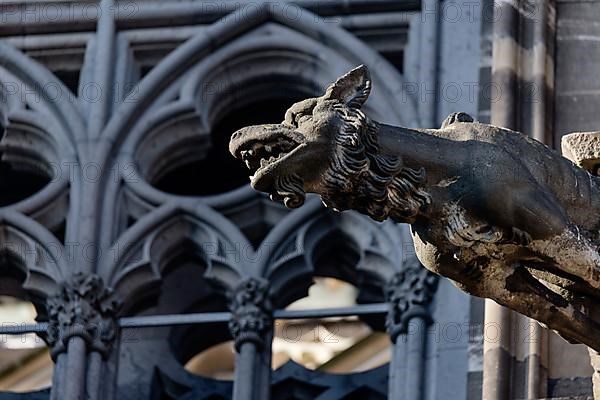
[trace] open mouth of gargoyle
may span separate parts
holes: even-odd
[[[262,139],[251,139],[240,141],[233,146],[232,151],[236,157],[242,159],[245,163],[251,174],[250,178],[252,186],[259,190],[264,190],[267,186],[271,186],[272,182],[268,182],[261,183],[269,176],[278,169],[280,165],[302,146],[294,140],[285,136],[279,136],[275,138]]]

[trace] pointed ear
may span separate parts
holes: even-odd
[[[365,102],[370,94],[371,86],[371,81],[368,69],[365,65],[360,65],[339,78],[332,84],[328,87],[323,97],[326,100],[337,100],[348,105],[349,107],[360,108]]]

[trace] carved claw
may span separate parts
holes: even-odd
[[[464,275],[469,279],[475,281],[479,281],[483,275],[483,270],[487,267],[487,263],[485,259],[477,258],[466,264],[464,271]]]
[[[513,227],[511,230],[511,236],[510,240],[516,244],[523,246],[527,246],[531,243],[532,239],[529,233],[528,233],[517,228]]]
[[[495,227],[476,221],[470,221],[466,215],[465,211],[459,206],[454,204],[446,207],[446,213],[447,223],[444,229],[445,235],[449,242],[460,247],[471,247],[475,242],[486,243],[497,243],[501,238],[502,233]]]

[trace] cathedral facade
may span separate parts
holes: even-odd
[[[599,126],[593,75],[600,50],[594,17],[600,14],[600,3],[570,0],[545,1],[361,0],[296,1],[16,0],[0,4],[0,315],[0,399],[102,400],[183,399],[322,399],[480,400],[587,398],[592,395],[591,368],[585,346],[571,344],[530,320],[489,302],[467,296],[446,280],[428,273],[416,259],[407,226],[387,221],[379,224],[355,212],[334,213],[310,196],[302,207],[292,212],[250,188],[245,168],[229,155],[227,145],[232,132],[246,125],[282,121],[285,110],[296,101],[320,94],[329,83],[358,64],[369,66],[374,87],[364,112],[380,122],[411,127],[437,127],[450,112],[465,111],[481,121],[518,129],[553,147],[563,134]]]

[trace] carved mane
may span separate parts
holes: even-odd
[[[339,210],[354,209],[365,213],[374,219],[382,221],[390,217],[398,222],[413,222],[418,212],[430,203],[430,195],[420,188],[424,184],[426,175],[424,168],[414,169],[403,166],[401,158],[394,155],[381,154],[377,139],[379,124],[368,119],[360,109],[338,106],[336,110],[343,121],[343,127],[334,137],[335,148],[332,159],[324,177],[325,192],[322,196],[323,202],[329,207]]]

